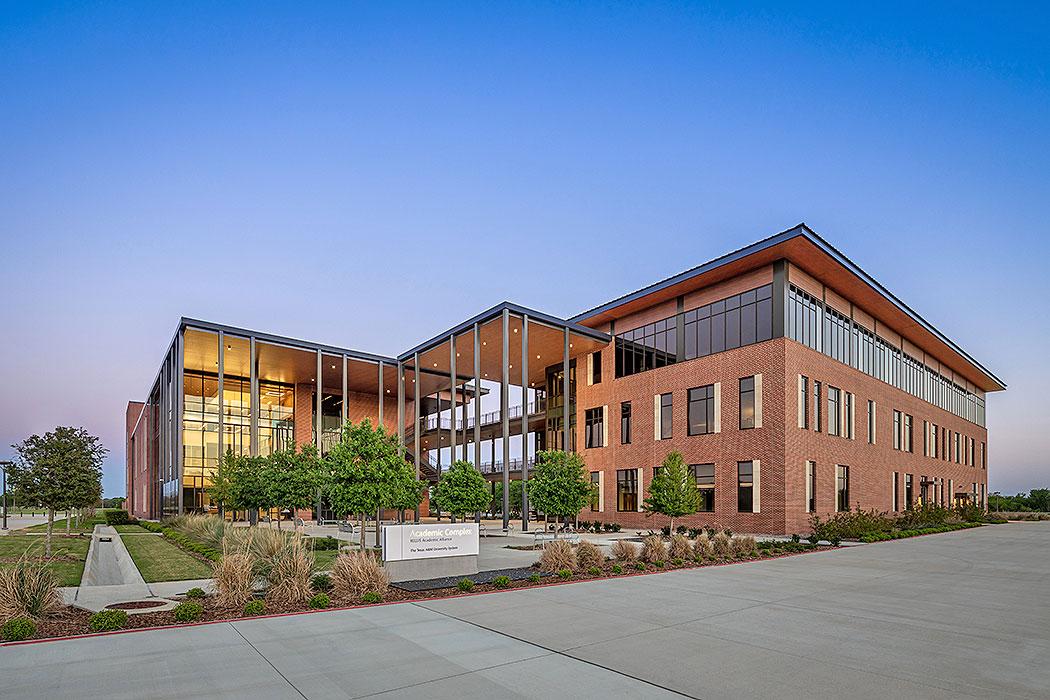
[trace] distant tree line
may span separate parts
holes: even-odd
[[[1050,489],[1042,489],[1033,489],[1027,494],[1023,492],[1015,495],[1004,495],[996,491],[988,496],[988,510],[999,512],[1050,512]]]

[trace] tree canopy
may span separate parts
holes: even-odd
[[[586,473],[582,457],[578,454],[555,450],[538,452],[534,474],[528,481],[527,490],[531,506],[548,516],[563,517],[573,517],[590,502],[593,488]]]
[[[51,538],[55,511],[95,506],[101,499],[102,463],[109,450],[102,446],[99,438],[80,428],[60,426],[42,436],[34,434],[19,444],[13,446],[18,456],[15,465],[10,471],[11,486],[24,502],[40,504],[49,510],[45,554],[51,556]]]
[[[667,455],[661,467],[656,473],[650,484],[648,497],[643,501],[643,509],[649,514],[661,514],[670,517],[670,531],[674,533],[674,518],[696,513],[699,501],[699,492],[680,452],[674,451]]]
[[[432,498],[437,507],[459,517],[485,509],[489,505],[491,498],[488,483],[469,461],[457,460],[442,475],[434,490]]]
[[[277,451],[266,457],[264,468],[268,494],[268,508],[288,508],[293,512],[298,509],[309,509],[316,500],[317,490],[321,485],[321,476],[320,463],[316,447],[312,444],[305,444],[297,450],[294,445],[282,450]]]

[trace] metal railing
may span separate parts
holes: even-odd
[[[453,423],[453,419],[445,416],[429,415],[420,418],[420,428],[423,433],[433,430],[451,430]],[[502,420],[501,411],[497,410],[481,414],[481,425],[485,426],[497,424]],[[546,408],[546,399],[528,403],[528,415],[532,416],[544,412]],[[512,420],[521,417],[523,408],[519,405],[508,408],[508,418]],[[464,431],[464,421],[457,417],[454,423],[457,431]],[[469,415],[466,424],[466,430],[473,429],[475,422],[473,415]]]

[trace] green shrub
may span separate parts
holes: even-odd
[[[5,641],[10,642],[21,641],[29,638],[35,633],[36,629],[35,623],[30,618],[24,617],[15,617],[6,621],[0,629],[0,636]]]
[[[328,574],[320,573],[314,575],[311,580],[311,585],[314,590],[321,592],[327,592],[331,590],[332,586],[331,578]]]
[[[566,580],[572,578],[572,569],[564,568],[557,571],[557,574],[561,579]]]
[[[821,540],[818,534],[814,532],[810,534],[807,538],[807,540],[810,544],[815,545]]]
[[[672,560],[672,564],[677,567],[681,567],[684,563],[684,559],[680,557]]]
[[[137,523],[137,520],[131,516],[127,511],[122,509],[120,510],[107,510],[103,511],[106,524],[110,526],[133,524]]]
[[[598,566],[593,566],[588,569],[589,575],[594,576],[599,576],[602,574],[602,570]]]
[[[838,547],[840,545],[841,541],[839,537],[837,536],[832,536],[829,540],[830,544],[834,547]]]
[[[623,573],[623,569],[622,565],[618,564],[614,564],[611,568],[612,573],[618,575]]]
[[[634,568],[639,571],[645,571],[647,568],[645,563],[641,562],[637,562],[634,564]]]
[[[330,607],[331,602],[329,596],[325,593],[316,593],[308,602],[309,607],[313,609],[321,609]]]
[[[530,583],[539,583],[541,579],[541,578],[540,574],[536,573],[530,575],[528,579]]]
[[[658,560],[653,562],[652,563],[658,568],[664,568],[666,563],[662,560]]]
[[[381,603],[383,599],[382,595],[378,592],[374,591],[370,591],[365,593],[361,596],[361,602],[369,604]]]
[[[128,615],[126,611],[117,609],[107,609],[94,613],[89,620],[89,626],[92,632],[107,632],[121,629],[126,626],[128,619]]]
[[[505,575],[501,575],[494,578],[492,584],[495,588],[504,589],[510,587],[511,581],[509,577]]]
[[[314,551],[334,551],[339,549],[340,541],[334,537],[329,536],[309,538],[308,543]]]
[[[799,543],[801,539],[799,534],[795,533],[791,535],[791,541],[796,544]]]
[[[179,622],[191,622],[200,618],[203,613],[203,607],[200,603],[187,601],[179,604],[173,608],[174,619]]]
[[[186,597],[192,599],[200,599],[205,597],[206,593],[202,588],[198,587],[190,588],[186,593]]]
[[[243,616],[248,617],[263,614],[265,610],[265,604],[263,600],[259,599],[254,599],[245,604],[243,611]]]
[[[460,591],[464,592],[468,592],[472,591],[475,585],[473,580],[469,578],[463,578],[458,582],[457,586]]]

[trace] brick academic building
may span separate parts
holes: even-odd
[[[525,477],[539,449],[568,449],[581,453],[598,494],[580,518],[650,528],[641,507],[654,471],[673,449],[683,453],[701,493],[701,512],[681,520],[687,525],[715,525],[752,533],[806,532],[810,515],[859,508],[898,512],[921,503],[987,503],[986,392],[1005,390],[1003,382],[804,224],[564,320],[505,301],[394,358],[182,318],[146,401],[129,403],[127,411],[128,509],[143,518],[215,510],[206,490],[221,453],[263,454],[293,444],[313,443],[323,452],[338,438],[342,423],[370,418],[397,433],[420,476],[435,482],[452,459],[468,459],[491,481],[508,482]],[[322,497],[312,517],[334,519]]]

